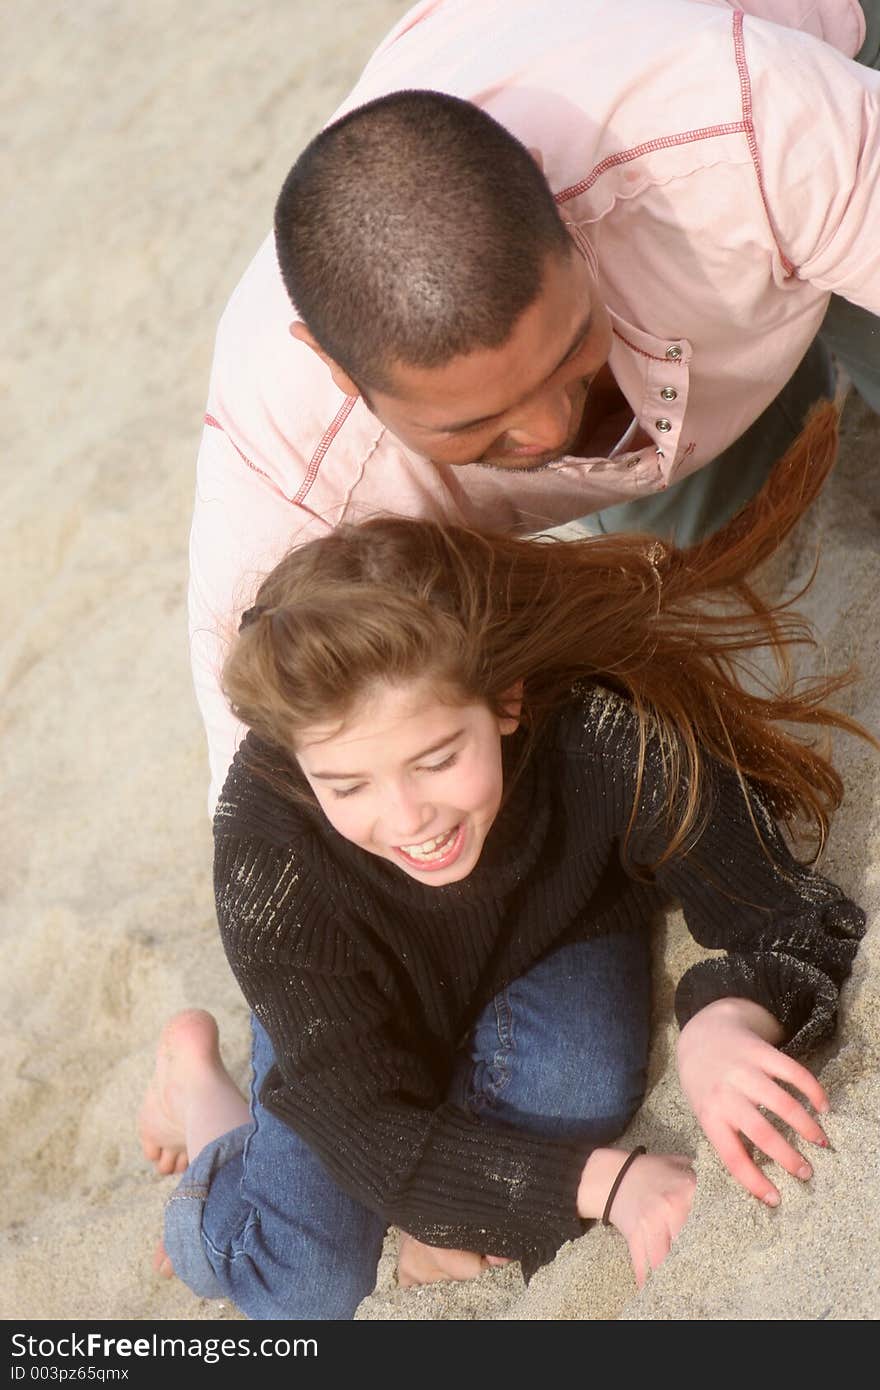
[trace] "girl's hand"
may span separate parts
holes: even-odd
[[[685,1223],[692,1207],[696,1178],[690,1159],[680,1154],[648,1154],[637,1156],[626,1172],[612,1204],[608,1219],[626,1238],[638,1288],[644,1286],[649,1270],[658,1268],[669,1252],[672,1243]],[[583,1172],[578,1193],[578,1212],[584,1218],[601,1217],[608,1195],[627,1155],[625,1150],[597,1149],[589,1158]]]
[[[398,1264],[398,1283],[403,1288],[439,1281],[474,1279],[490,1267],[508,1263],[508,1259],[492,1256],[483,1256],[473,1252],[435,1247],[424,1244],[405,1232],[400,1233]]]
[[[638,1288],[642,1288],[650,1269],[656,1269],[668,1255],[672,1243],[688,1218],[693,1202],[696,1179],[690,1160],[683,1155],[645,1154],[638,1157],[627,1172],[615,1197],[609,1216],[610,1221],[626,1239]]]
[[[828,1142],[821,1128],[800,1101],[790,1095],[779,1082],[789,1083],[804,1095],[816,1111],[827,1111],[829,1104],[825,1090],[807,1068],[782,1053],[772,1043],[781,1041],[784,1032],[776,1019],[765,1008],[746,999],[721,999],[699,1011],[683,1028],[678,1043],[678,1067],[682,1088],[703,1130],[729,1171],[751,1194],[774,1207],[781,1200],[777,1189],[751,1158],[741,1136],[796,1177],[806,1180],[813,1174],[810,1165],[761,1112],[761,1108],[770,1111],[804,1139],[824,1147]]]

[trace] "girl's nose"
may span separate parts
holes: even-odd
[[[394,845],[417,844],[428,836],[431,823],[434,817],[434,810],[406,788],[399,788],[389,795],[384,818],[390,841]]]

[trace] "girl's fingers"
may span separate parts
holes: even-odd
[[[821,1127],[800,1102],[782,1087],[768,1078],[765,1085],[757,1087],[752,1099],[775,1115],[804,1139],[819,1146],[827,1147],[828,1140]]]
[[[690,1156],[682,1154],[670,1154],[665,1156],[668,1162],[680,1169],[693,1171],[693,1160]]]
[[[669,1231],[664,1226],[651,1232],[647,1241],[647,1255],[648,1263],[651,1269],[657,1269],[663,1262],[669,1253],[671,1246],[671,1237]]]
[[[803,1094],[816,1111],[826,1113],[830,1108],[829,1100],[826,1092],[819,1082],[807,1068],[792,1058],[767,1043],[767,1048],[770,1055],[770,1065],[764,1068],[768,1073],[794,1087]]]
[[[647,1264],[643,1246],[642,1235],[638,1234],[629,1244],[630,1255],[637,1286],[640,1290],[644,1285],[647,1274]]]
[[[738,1134],[727,1124],[704,1127],[704,1131],[724,1164],[736,1180],[756,1198],[772,1206],[778,1205],[780,1198],[778,1191],[751,1158]]]
[[[688,1219],[693,1206],[696,1188],[696,1175],[692,1167],[688,1164],[689,1171],[690,1191],[686,1200],[672,1218],[670,1232],[672,1240],[676,1238]]]
[[[753,1110],[740,1127],[745,1136],[759,1149],[793,1176],[805,1180],[812,1176],[812,1169],[807,1161],[759,1111]]]

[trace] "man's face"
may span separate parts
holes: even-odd
[[[549,257],[541,292],[517,321],[508,340],[498,349],[477,349],[440,367],[395,366],[391,392],[370,392],[369,407],[404,445],[438,463],[457,466],[477,463],[510,470],[536,469],[571,452],[579,433],[590,382],[608,358],[612,328],[586,261],[573,249],[569,254]]]

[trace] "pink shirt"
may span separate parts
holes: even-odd
[[[653,447],[628,452],[625,439],[614,458],[565,458],[534,474],[435,465],[404,447],[357,398],[341,395],[321,361],[288,332],[295,315],[281,281],[270,235],[230,298],[218,330],[198,471],[190,550],[190,634],[195,687],[209,738],[212,810],[241,733],[217,685],[226,643],[260,579],[289,547],[380,510],[532,531],[665,487],[716,457],[754,421],[790,378],[820,325],[832,291],[880,314],[880,74],[851,62],[865,35],[858,0],[545,0],[425,0],[406,15],[381,45],[337,115],[392,90],[425,86],[474,101],[542,156],[544,172],[577,247],[596,269],[614,330],[609,366]]]

